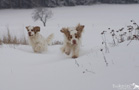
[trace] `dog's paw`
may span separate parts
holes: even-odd
[[[70,55],[70,52],[65,52],[65,54]]]
[[[36,46],[35,48],[35,52],[40,53],[44,50],[43,49],[41,46]]]
[[[71,57],[75,59],[76,58],[78,58],[78,56],[74,55]]]
[[[38,51],[34,50],[35,53],[38,53],[36,52]]]
[[[65,48],[63,47],[60,48],[60,49],[63,54],[65,52]]]

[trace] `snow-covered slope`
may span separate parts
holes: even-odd
[[[124,90],[133,90],[134,86],[133,83],[139,85],[139,78],[138,80],[139,72],[139,54],[138,56],[139,50],[138,51],[139,41],[133,41],[128,47],[127,44],[129,41],[122,43],[115,47],[109,47],[110,53],[103,53],[99,50],[102,48],[101,43],[102,42],[100,33],[108,28],[118,29],[122,27],[130,24],[130,20],[133,19],[138,23],[139,21],[138,5],[95,5],[91,6],[66,7],[53,8],[51,9],[53,12],[53,17],[47,21],[47,27],[43,27],[41,22],[34,22],[31,18],[32,9],[24,10],[0,10],[0,38],[5,33],[7,25],[11,33],[19,38],[24,34],[27,34],[25,27],[27,25],[37,25],[41,26],[41,34],[47,37],[50,33],[54,33],[55,35],[54,41],[63,41],[63,36],[60,32],[61,27],[74,26],[80,23],[85,25],[85,32],[83,33],[82,44],[80,53],[80,57],[76,59],[72,59],[72,58],[61,53],[60,50],[61,45],[53,45],[48,47],[48,51],[43,53],[34,53],[31,46],[25,45],[0,45],[0,90],[119,90],[117,89]],[[104,59],[104,55],[108,64],[107,67]]]

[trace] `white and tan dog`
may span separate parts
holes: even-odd
[[[40,53],[47,50],[47,47],[49,43],[50,43],[53,38],[54,35],[52,34],[50,35],[46,38],[45,38],[39,33],[40,31],[40,27],[38,26],[32,27],[34,26],[27,26],[26,28],[28,32],[28,35],[29,43],[32,47],[34,51],[35,52]]]
[[[61,32],[64,33],[64,44],[62,48],[61,47],[62,52],[68,55],[70,55],[71,51],[72,53],[72,58],[77,58],[79,55],[80,48],[81,40],[82,33],[85,26],[83,25],[78,24],[76,27],[71,27],[63,28],[62,27]]]

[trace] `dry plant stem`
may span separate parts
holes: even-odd
[[[114,37],[115,36],[112,36],[114,44],[115,46],[116,44]]]
[[[129,40],[131,41],[126,45],[128,46],[133,40]]]
[[[108,53],[109,53],[109,49],[107,45],[105,33],[104,33],[102,37],[102,39],[105,45],[105,52]]]
[[[108,65],[108,63],[104,54],[103,51],[101,51],[105,62],[106,64],[107,67]]]
[[[9,44],[18,44],[27,45],[28,44],[26,39],[25,36],[25,35],[21,38],[19,39],[18,40],[16,36],[12,36],[11,34],[8,26],[5,27],[7,27],[7,31],[6,35],[3,35],[3,40],[0,41],[0,43]]]

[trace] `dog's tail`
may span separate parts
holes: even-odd
[[[49,46],[51,42],[54,37],[54,34],[53,33],[49,35],[46,40],[46,41]]]

